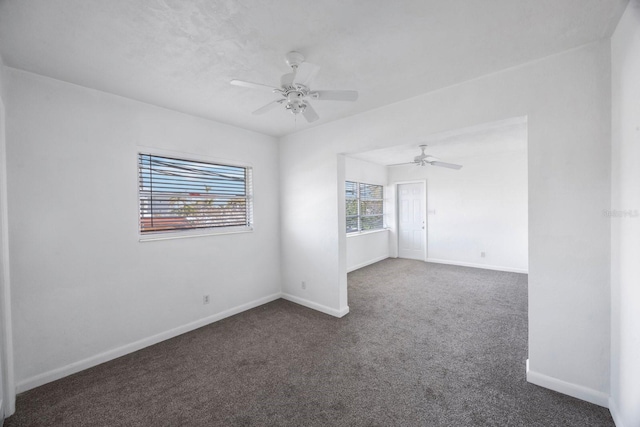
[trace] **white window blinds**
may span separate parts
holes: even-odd
[[[148,233],[228,227],[250,227],[252,222],[251,177],[251,168],[216,164],[140,153],[138,157],[139,181],[139,224],[141,233]]]

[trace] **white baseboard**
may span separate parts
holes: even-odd
[[[284,299],[295,303],[330,315],[336,317],[340,318],[344,316],[350,311],[348,306],[342,309],[338,310],[304,299],[287,293],[283,293],[281,297]]]
[[[242,312],[282,298],[315,310],[340,318],[349,313],[349,307],[338,310],[301,298],[288,294],[276,293],[235,307],[181,326],[99,354],[31,377],[18,382],[16,386],[16,392],[20,393],[76,373],[169,339]]]
[[[528,270],[508,267],[472,263],[456,261],[437,259],[431,258],[427,258],[427,262],[435,263],[452,265],[485,269],[500,271],[519,273],[528,274]]]
[[[356,265],[351,267],[347,268],[347,273],[351,272],[364,267],[389,258],[389,254],[384,256],[378,257]]]
[[[613,398],[609,398],[609,410],[616,426],[617,427],[626,427],[622,421],[620,417],[618,408],[617,404]]]
[[[276,293],[235,307],[170,330],[140,340],[96,355],[70,364],[26,379],[19,382],[16,386],[17,394],[84,370],[158,343],[242,312],[281,298],[281,293]]]
[[[609,395],[602,392],[555,378],[530,370],[529,365],[529,360],[526,361],[526,377],[528,382],[546,388],[607,408],[609,407]]]

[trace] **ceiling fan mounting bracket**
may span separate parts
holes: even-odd
[[[288,66],[292,67],[290,68],[296,69],[303,61],[304,63],[304,56],[300,53],[295,51],[291,51],[285,55],[285,60]]]

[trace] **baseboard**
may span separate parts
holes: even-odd
[[[340,318],[348,314],[349,310],[348,306],[340,310],[338,310],[316,303],[287,293],[283,293],[281,297],[284,299],[295,303],[324,313],[332,316]]]
[[[375,258],[362,263],[356,265],[347,269],[347,273],[351,272],[356,270],[386,259],[389,258],[389,254],[384,256]]]
[[[528,269],[522,269],[507,267],[482,264],[471,263],[456,261],[437,259],[431,258],[427,258],[427,262],[435,263],[452,265],[485,269],[500,271],[519,273],[528,274]]]
[[[574,397],[603,407],[608,408],[609,404],[609,396],[605,393],[582,386],[561,380],[530,370],[529,365],[529,360],[526,361],[526,377],[528,382],[548,389]]]
[[[17,383],[16,388],[17,393],[23,392],[109,361],[125,355],[199,328],[223,319],[270,302],[278,299],[282,296],[279,292],[235,307],[170,330],[140,340],[102,353],[38,375],[28,378]]]
[[[613,398],[609,398],[609,410],[614,421],[615,426],[618,427],[626,427],[622,421],[620,417],[618,408],[617,404]]]

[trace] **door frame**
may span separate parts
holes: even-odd
[[[9,247],[9,237],[7,195],[7,170],[6,147],[6,111],[4,102],[0,93],[0,273],[2,277],[0,281],[0,324],[3,328],[0,332],[1,348],[0,360],[2,396],[0,403],[0,421],[12,415],[15,411],[16,390],[15,388],[13,350],[13,330],[11,310],[11,285]]]
[[[395,212],[395,226],[396,230],[395,237],[395,250],[396,258],[399,258],[399,235],[400,237],[399,228],[399,185],[408,184],[414,184],[418,183],[423,185],[423,222],[425,223],[424,236],[424,244],[423,257],[422,261],[426,262],[428,258],[428,234],[429,228],[427,210],[427,179],[422,180],[400,181],[394,183],[395,198],[394,202]]]

